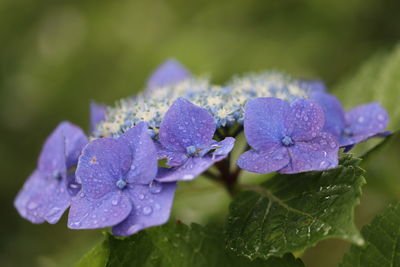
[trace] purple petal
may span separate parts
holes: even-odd
[[[91,132],[95,131],[98,124],[106,119],[106,111],[107,107],[106,106],[101,104],[97,104],[96,102],[92,101],[90,104],[90,130]]]
[[[116,225],[122,221],[128,216],[132,209],[131,201],[124,191],[118,190],[113,190],[102,197],[97,199],[88,198],[83,192],[79,193],[72,201],[68,219],[68,227],[71,229],[91,229],[102,228]]]
[[[131,235],[145,228],[163,224],[168,221],[176,187],[176,183],[159,183],[155,182],[147,186],[137,185],[129,189],[129,194],[134,206],[129,216],[121,223],[113,227],[112,231],[115,235],[124,236]]]
[[[186,79],[191,76],[190,72],[182,65],[178,61],[171,59],[165,62],[158,67],[152,74],[147,83],[147,91],[152,91],[154,88],[167,86],[167,85],[179,82]]]
[[[298,80],[298,85],[303,89],[310,93],[317,92],[325,92],[327,89],[325,83],[320,80],[308,80],[304,79],[302,80]]]
[[[187,147],[191,146],[200,147],[206,147],[212,143],[212,138],[216,129],[216,126],[213,118],[207,111],[207,110],[194,105],[184,98],[178,98],[172,105],[166,113],[160,126],[160,142],[168,151],[186,152]]]
[[[296,142],[293,146],[288,148],[290,153],[290,162],[288,166],[284,168],[279,171],[281,173],[296,173],[315,170],[324,170],[338,166],[338,153],[339,145],[336,138],[332,135],[328,133],[321,132],[317,137],[309,141],[303,142]]]
[[[41,173],[50,174],[48,175],[54,174],[54,176],[60,176],[64,178],[66,177],[66,172],[67,168],[66,163],[66,156],[65,137],[63,131],[65,124],[61,122],[57,127],[50,135],[46,140],[41,151],[38,162],[38,168]]]
[[[286,131],[286,135],[290,137],[295,141],[303,141],[310,140],[316,137],[321,131],[324,125],[324,112],[320,105],[314,100],[303,99],[299,99],[291,104],[291,110],[289,114],[285,117],[284,122]]]
[[[324,132],[327,132],[332,134],[338,138],[340,137],[343,130],[345,126],[345,113],[338,99],[332,95],[322,92],[315,92],[312,96],[313,100],[314,99],[319,103],[323,110],[325,115],[325,121],[323,129]]]
[[[267,150],[259,151],[252,150],[244,152],[239,158],[237,164],[240,168],[248,171],[262,174],[277,171],[288,165],[289,161],[289,157],[288,152],[286,148],[278,145],[276,145]]]
[[[83,150],[82,155],[79,159],[78,166],[76,172],[76,178],[79,183],[82,184],[82,192],[92,198],[99,198],[116,188],[116,181],[123,177],[130,169],[132,161],[132,154],[130,148],[125,143],[113,138],[102,138],[90,142]]]
[[[248,101],[245,106],[244,125],[244,132],[247,141],[252,148],[259,150],[264,150],[279,144],[284,132],[283,123],[284,119],[287,115],[290,109],[289,103],[277,98],[256,98]]]
[[[81,128],[75,125],[68,122],[62,122],[62,128],[65,139],[65,151],[67,159],[66,163],[68,168],[76,166],[79,157],[82,151],[84,146],[88,143],[88,139]]]
[[[129,130],[120,137],[118,141],[123,143],[131,149],[132,157],[132,164],[130,169],[126,177],[127,182],[131,183],[142,184],[148,184],[153,181],[156,175],[158,165],[156,148],[153,141],[148,133],[148,128],[146,123],[142,122],[137,125]]]
[[[64,180],[57,180],[42,173],[36,170],[32,174],[25,183],[23,187],[16,197],[14,204],[21,216],[33,223],[42,223],[46,221],[52,224],[58,222],[62,215],[69,206],[70,205],[71,197],[68,192]]]
[[[157,181],[162,182],[166,182],[183,181],[192,180],[210,167],[216,162],[221,160],[226,157],[226,155],[222,156],[216,156],[209,155],[202,157],[191,157],[186,161],[184,165],[178,167],[166,168],[161,168],[157,174]]]
[[[211,149],[215,148],[214,152],[212,152],[212,155],[216,156],[220,156],[229,154],[233,148],[235,143],[235,138],[229,137],[228,137],[223,140],[212,145]]]
[[[170,166],[171,167],[175,167],[183,165],[188,159],[188,155],[187,157],[186,154],[182,152],[178,152],[168,151],[164,149],[162,149],[158,151],[158,158],[161,159],[167,159],[166,165]]]
[[[347,137],[342,137],[340,140],[340,145],[345,146],[353,144],[358,143],[371,137],[379,133],[384,130],[387,126],[389,121],[389,116],[386,110],[377,103],[371,103],[359,106],[348,111],[345,116],[348,129],[351,133],[351,136]]]

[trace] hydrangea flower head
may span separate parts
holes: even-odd
[[[321,131],[324,124],[324,114],[322,109],[315,101],[303,99],[299,99],[290,104],[283,100],[275,98],[257,98],[248,101],[245,107],[244,129],[246,140],[253,149],[242,154],[237,163],[241,168],[252,172],[261,173],[266,173],[276,171],[283,173],[295,173],[314,170],[324,170],[330,168],[336,167],[338,163],[338,144],[335,137],[328,133]]]
[[[87,138],[80,128],[68,122],[61,122],[46,140],[39,157],[37,169],[30,176],[17,196],[14,204],[21,216],[33,223],[42,223],[46,221],[52,224],[58,222],[64,212],[70,205],[71,197],[79,191],[79,186],[75,181],[75,176],[67,170],[76,165],[80,153],[83,147],[87,142]]]
[[[107,119],[99,124],[97,131],[95,133],[96,137],[119,136],[140,122],[145,121],[148,125],[154,138],[157,138],[158,132],[161,122],[169,108],[177,99],[181,97],[202,108],[206,109],[214,119],[217,127],[229,127],[236,124],[243,124],[243,109],[247,100],[258,97],[275,97],[291,101],[300,97],[308,97],[310,90],[300,87],[298,80],[293,79],[286,75],[274,71],[272,72],[252,73],[235,77],[224,86],[212,85],[207,78],[188,75],[179,75],[180,79],[171,79],[167,82],[151,83],[159,87],[147,87],[145,92],[136,96],[121,100],[116,107],[107,109]],[[149,80],[158,80],[158,72],[175,77],[172,73],[181,69],[166,67],[171,64],[167,62],[162,65]]]
[[[117,235],[130,235],[144,228],[165,223],[168,219],[176,185],[175,183],[158,183],[155,179],[157,171],[157,155],[155,146],[148,133],[146,123],[140,123],[118,138],[103,138],[92,141],[85,147],[79,160],[76,172],[77,181],[82,185],[82,189],[72,201],[69,215],[68,226],[73,229],[89,229],[113,226],[113,233]]]
[[[312,96],[322,107],[324,111],[326,119],[325,121],[324,130],[336,136],[339,141],[340,146],[351,146],[372,137],[382,133],[387,126],[389,121],[389,116],[386,110],[379,105],[378,103],[374,102],[362,105],[349,110],[350,111],[345,112],[342,106],[336,97],[327,93],[321,92],[314,92]]]
[[[173,104],[165,115],[160,127],[159,140],[159,157],[168,159],[166,164],[173,168],[165,170],[162,176],[157,179],[160,181],[168,181],[191,180],[207,169],[216,162],[221,160],[227,156],[234,146],[235,139],[230,136],[219,142],[212,139],[216,130],[216,125],[213,118],[208,111],[193,104],[183,98],[179,98]]]

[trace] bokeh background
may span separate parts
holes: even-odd
[[[196,74],[209,74],[215,83],[222,83],[234,74],[267,69],[280,69],[296,77],[323,79],[331,87],[355,72],[361,63],[377,52],[391,49],[400,38],[400,2],[396,0],[334,0],[330,1],[310,0],[225,0],[221,1],[209,0],[194,1],[176,0],[129,0],[113,1],[63,0],[56,1],[42,0],[1,0],[0,5],[0,157],[1,170],[0,191],[1,210],[0,229],[0,266],[70,266],[101,238],[101,231],[73,231],[67,229],[65,217],[58,225],[33,225],[19,217],[12,204],[14,198],[26,178],[35,167],[38,154],[45,138],[60,121],[69,120],[88,130],[89,101],[93,100],[111,105],[119,99],[133,94],[141,89],[152,69],[167,58],[175,57]],[[180,186],[173,217],[189,222],[194,221],[204,223],[223,220],[229,200],[224,191],[206,180]],[[398,187],[377,186],[372,182],[364,188],[362,204],[357,210],[357,222],[359,226],[365,223],[390,200],[400,199]],[[307,266],[335,266],[348,246],[346,242],[329,240],[308,251],[302,256]]]

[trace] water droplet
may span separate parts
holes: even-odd
[[[47,211],[46,218],[47,216],[46,220],[50,223],[55,223],[59,218],[59,216],[58,216],[61,210],[61,209],[57,207],[53,207],[48,213]]]
[[[39,203],[37,202],[32,201],[30,202],[29,203],[27,207],[28,209],[32,210],[38,207]]]
[[[130,235],[134,234],[135,233],[140,230],[141,230],[142,226],[141,224],[135,224],[131,226],[130,226],[127,231],[127,234]]]
[[[187,174],[182,177],[184,181],[185,180],[189,180],[194,178],[194,176],[190,174]]]
[[[358,122],[361,123],[365,121],[363,120],[365,120],[363,116],[362,116],[358,118]]]
[[[146,215],[150,215],[152,212],[152,208],[149,206],[145,206],[142,211],[143,211],[143,214]]]
[[[162,191],[162,187],[158,182],[154,182],[150,184],[150,192],[154,194],[157,194],[161,192]]]
[[[119,203],[119,199],[118,198],[114,198],[113,200],[112,198],[111,204],[115,206],[116,205]]]
[[[139,194],[138,197],[140,200],[143,200],[145,196],[143,195],[145,194]]]
[[[161,207],[160,206],[157,202],[154,206],[154,207],[156,210],[160,210]]]

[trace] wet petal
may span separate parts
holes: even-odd
[[[91,132],[95,131],[98,124],[106,119],[106,111],[107,107],[105,105],[99,104],[93,101],[90,104],[90,130]]]
[[[320,92],[325,92],[327,89],[326,85],[320,80],[311,80],[301,79],[303,80],[298,80],[298,83],[299,87],[305,90],[309,93]]]
[[[48,177],[36,170],[28,179],[19,193],[16,198],[14,204],[21,216],[33,223],[42,223],[46,221],[52,224],[58,222],[62,215],[69,206],[71,201],[71,197],[67,190],[65,182],[66,181],[53,179],[52,177]]]
[[[59,175],[65,178],[67,169],[66,162],[66,156],[65,137],[63,131],[65,124],[61,123],[50,135],[46,140],[41,151],[38,162],[38,168],[42,174],[49,174]]]
[[[79,159],[78,166],[76,172],[76,178],[79,183],[82,184],[82,191],[91,198],[99,198],[103,196],[108,192],[115,189],[117,180],[124,177],[126,173],[130,170],[132,161],[132,154],[130,148],[124,142],[120,142],[116,139],[110,138],[102,138],[90,142],[83,150],[82,155]]]
[[[235,143],[235,138],[229,137],[228,137],[223,140],[212,145],[211,149],[216,149],[211,153],[215,156],[218,156],[225,155],[229,154],[233,148]]]
[[[164,149],[158,151],[158,158],[161,159],[167,159],[166,165],[170,166],[171,167],[175,167],[183,165],[188,159],[188,155],[187,157],[186,154],[182,152],[178,152],[168,151]]]
[[[209,145],[213,142],[212,140],[216,127],[213,117],[204,109],[194,105],[184,98],[179,98],[174,102],[165,115],[160,126],[160,142],[168,151],[186,152],[187,146],[204,147]]]
[[[157,181],[164,182],[182,181],[191,180],[195,178],[210,167],[216,162],[221,160],[226,157],[226,155],[222,156],[216,156],[209,155],[202,157],[189,157],[185,164],[179,167],[165,168],[161,168],[157,174]]]
[[[71,167],[76,166],[79,157],[82,151],[84,146],[88,143],[88,139],[81,128],[75,125],[68,122],[62,122],[62,128],[65,139],[65,148],[67,169]]]
[[[321,132],[317,137],[309,141],[305,142],[296,142],[293,146],[288,148],[289,149],[290,161],[287,167],[284,168],[279,171],[281,173],[296,173],[308,171],[319,170],[324,170],[337,167],[338,163],[338,153],[339,145],[337,139],[332,135],[328,133]]]
[[[239,158],[237,164],[240,168],[251,172],[260,173],[268,173],[272,172],[277,171],[288,165],[289,161],[289,157],[287,149],[283,147],[276,145],[276,146],[264,151],[260,151],[260,152],[253,150],[248,151],[243,153]]]
[[[186,79],[191,76],[190,72],[181,64],[177,60],[171,59],[165,62],[158,67],[152,74],[147,83],[147,91],[150,92],[158,87],[162,87],[166,86],[170,84],[176,83]]]
[[[129,189],[129,194],[134,206],[129,216],[121,223],[113,227],[112,232],[117,235],[122,236],[131,235],[145,228],[163,224],[167,222],[169,218],[176,187],[176,183],[159,183],[155,182],[147,186],[137,185]]]
[[[383,131],[387,127],[389,120],[389,116],[386,110],[377,103],[371,103],[359,106],[348,111],[345,116],[346,118],[346,122],[352,134],[351,136],[345,137],[343,136],[340,140],[340,145],[345,146],[361,142]]]
[[[281,99],[273,98],[256,98],[248,101],[245,106],[244,121],[244,132],[247,141],[252,148],[259,150],[263,150],[271,148],[278,144],[279,144],[284,132],[283,122],[289,111],[289,104]]]
[[[322,108],[324,112],[325,116],[325,121],[323,129],[324,132],[327,132],[332,134],[338,138],[340,137],[343,130],[345,126],[345,113],[338,99],[332,95],[325,93],[321,92],[317,92],[312,94],[312,98],[318,102]]]
[[[68,227],[71,229],[91,229],[102,228],[116,225],[127,218],[132,209],[131,201],[124,191],[118,190],[114,190],[100,198],[96,199],[89,198],[82,192],[77,195],[72,201],[68,219]]]
[[[131,149],[132,157],[132,161],[130,169],[126,176],[126,178],[129,183],[144,184],[148,184],[155,178],[157,171],[158,164],[156,147],[148,132],[148,128],[146,123],[142,122],[137,125],[129,130],[120,137],[118,141],[123,143]]]
[[[316,137],[321,131],[324,125],[324,113],[320,105],[314,100],[303,99],[299,99],[291,104],[291,110],[289,114],[284,118],[285,132],[286,135],[291,137],[294,141],[303,141],[310,140]]]

